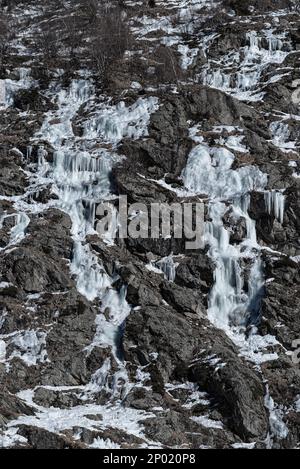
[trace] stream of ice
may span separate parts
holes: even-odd
[[[217,67],[215,62],[211,61],[201,76],[203,83],[214,88],[220,89],[237,97],[238,99],[250,101],[258,101],[263,98],[264,93],[260,88],[260,82],[262,74],[270,64],[282,64],[289,53],[285,47],[286,34],[276,35],[272,29],[261,31],[260,35],[256,31],[252,31],[246,34],[247,45],[239,50],[230,52],[227,56],[223,57]]]
[[[157,107],[157,98],[140,99],[132,106],[126,107],[124,102],[114,106],[106,105],[100,108],[95,115],[85,122],[83,138],[74,136],[72,121],[79,109],[93,97],[93,87],[89,81],[80,79],[72,82],[68,90],[60,90],[57,97],[58,110],[49,113],[35,139],[49,142],[55,150],[52,163],[47,163],[47,153],[42,151],[39,161],[40,176],[52,182],[52,190],[59,196],[58,207],[70,215],[72,222],[72,234],[74,242],[74,252],[70,270],[76,275],[78,291],[90,301],[101,300],[101,309],[97,322],[97,331],[94,345],[115,343],[120,327],[131,310],[126,301],[124,291],[117,291],[112,286],[116,278],[111,278],[106,272],[102,264],[85,241],[86,235],[94,233],[95,207],[105,199],[110,197],[110,173],[113,162],[114,155],[103,148],[93,149],[95,140],[105,143],[109,142],[113,148],[123,137],[138,138],[147,135],[147,126],[151,114]],[[89,141],[93,142],[90,149]]]

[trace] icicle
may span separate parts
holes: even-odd
[[[86,124],[85,129],[85,138],[102,138],[110,143],[117,144],[122,138],[126,137],[136,139],[147,136],[148,134],[148,124],[152,113],[158,109],[158,99],[153,97],[145,99],[139,98],[136,103],[129,107],[126,107],[124,102],[120,102],[118,105],[102,109],[99,114]]]
[[[10,236],[10,240],[9,245],[13,245],[21,241],[25,236],[25,231],[30,222],[30,218],[24,213],[18,213],[16,217],[16,225],[12,228]]]
[[[30,69],[23,68],[18,69],[19,76],[19,80],[4,79],[0,80],[0,107],[6,108],[14,104],[14,95],[20,90],[29,89],[33,85],[34,81],[30,77]]]

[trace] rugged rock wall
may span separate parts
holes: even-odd
[[[0,448],[136,448],[141,447],[224,448],[298,448],[300,427],[300,369],[295,351],[300,339],[299,268],[300,252],[299,167],[300,115],[300,28],[298,5],[291,0],[256,1],[230,0],[156,1],[154,6],[125,0],[120,7],[111,2],[110,19],[123,35],[112,38],[113,55],[103,45],[111,35],[99,18],[97,3],[73,1],[66,7],[55,1],[28,2],[2,1],[0,95]],[[111,225],[110,237],[100,238],[95,231],[97,205],[108,200],[116,202],[119,195],[127,195],[129,203],[175,202],[204,201],[206,222],[205,247],[197,252],[185,250],[185,240],[166,238],[112,240],[116,227]]]

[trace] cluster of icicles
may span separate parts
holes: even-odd
[[[288,54],[286,50],[284,41],[285,35],[279,37],[275,35],[272,30],[266,30],[261,37],[255,30],[246,34],[246,39],[249,44],[237,51],[233,51],[223,58],[220,64],[222,68],[216,68],[215,62],[210,62],[201,77],[203,83],[210,86],[232,94],[238,98],[250,101],[256,101],[262,99],[263,95],[260,91],[259,86],[260,81],[263,71],[271,64],[282,64]]]

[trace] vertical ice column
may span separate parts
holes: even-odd
[[[267,206],[267,210],[270,215],[274,215],[277,220],[282,224],[284,220],[285,202],[285,198],[284,193],[273,190],[274,191],[268,191],[264,193],[266,208]]]

